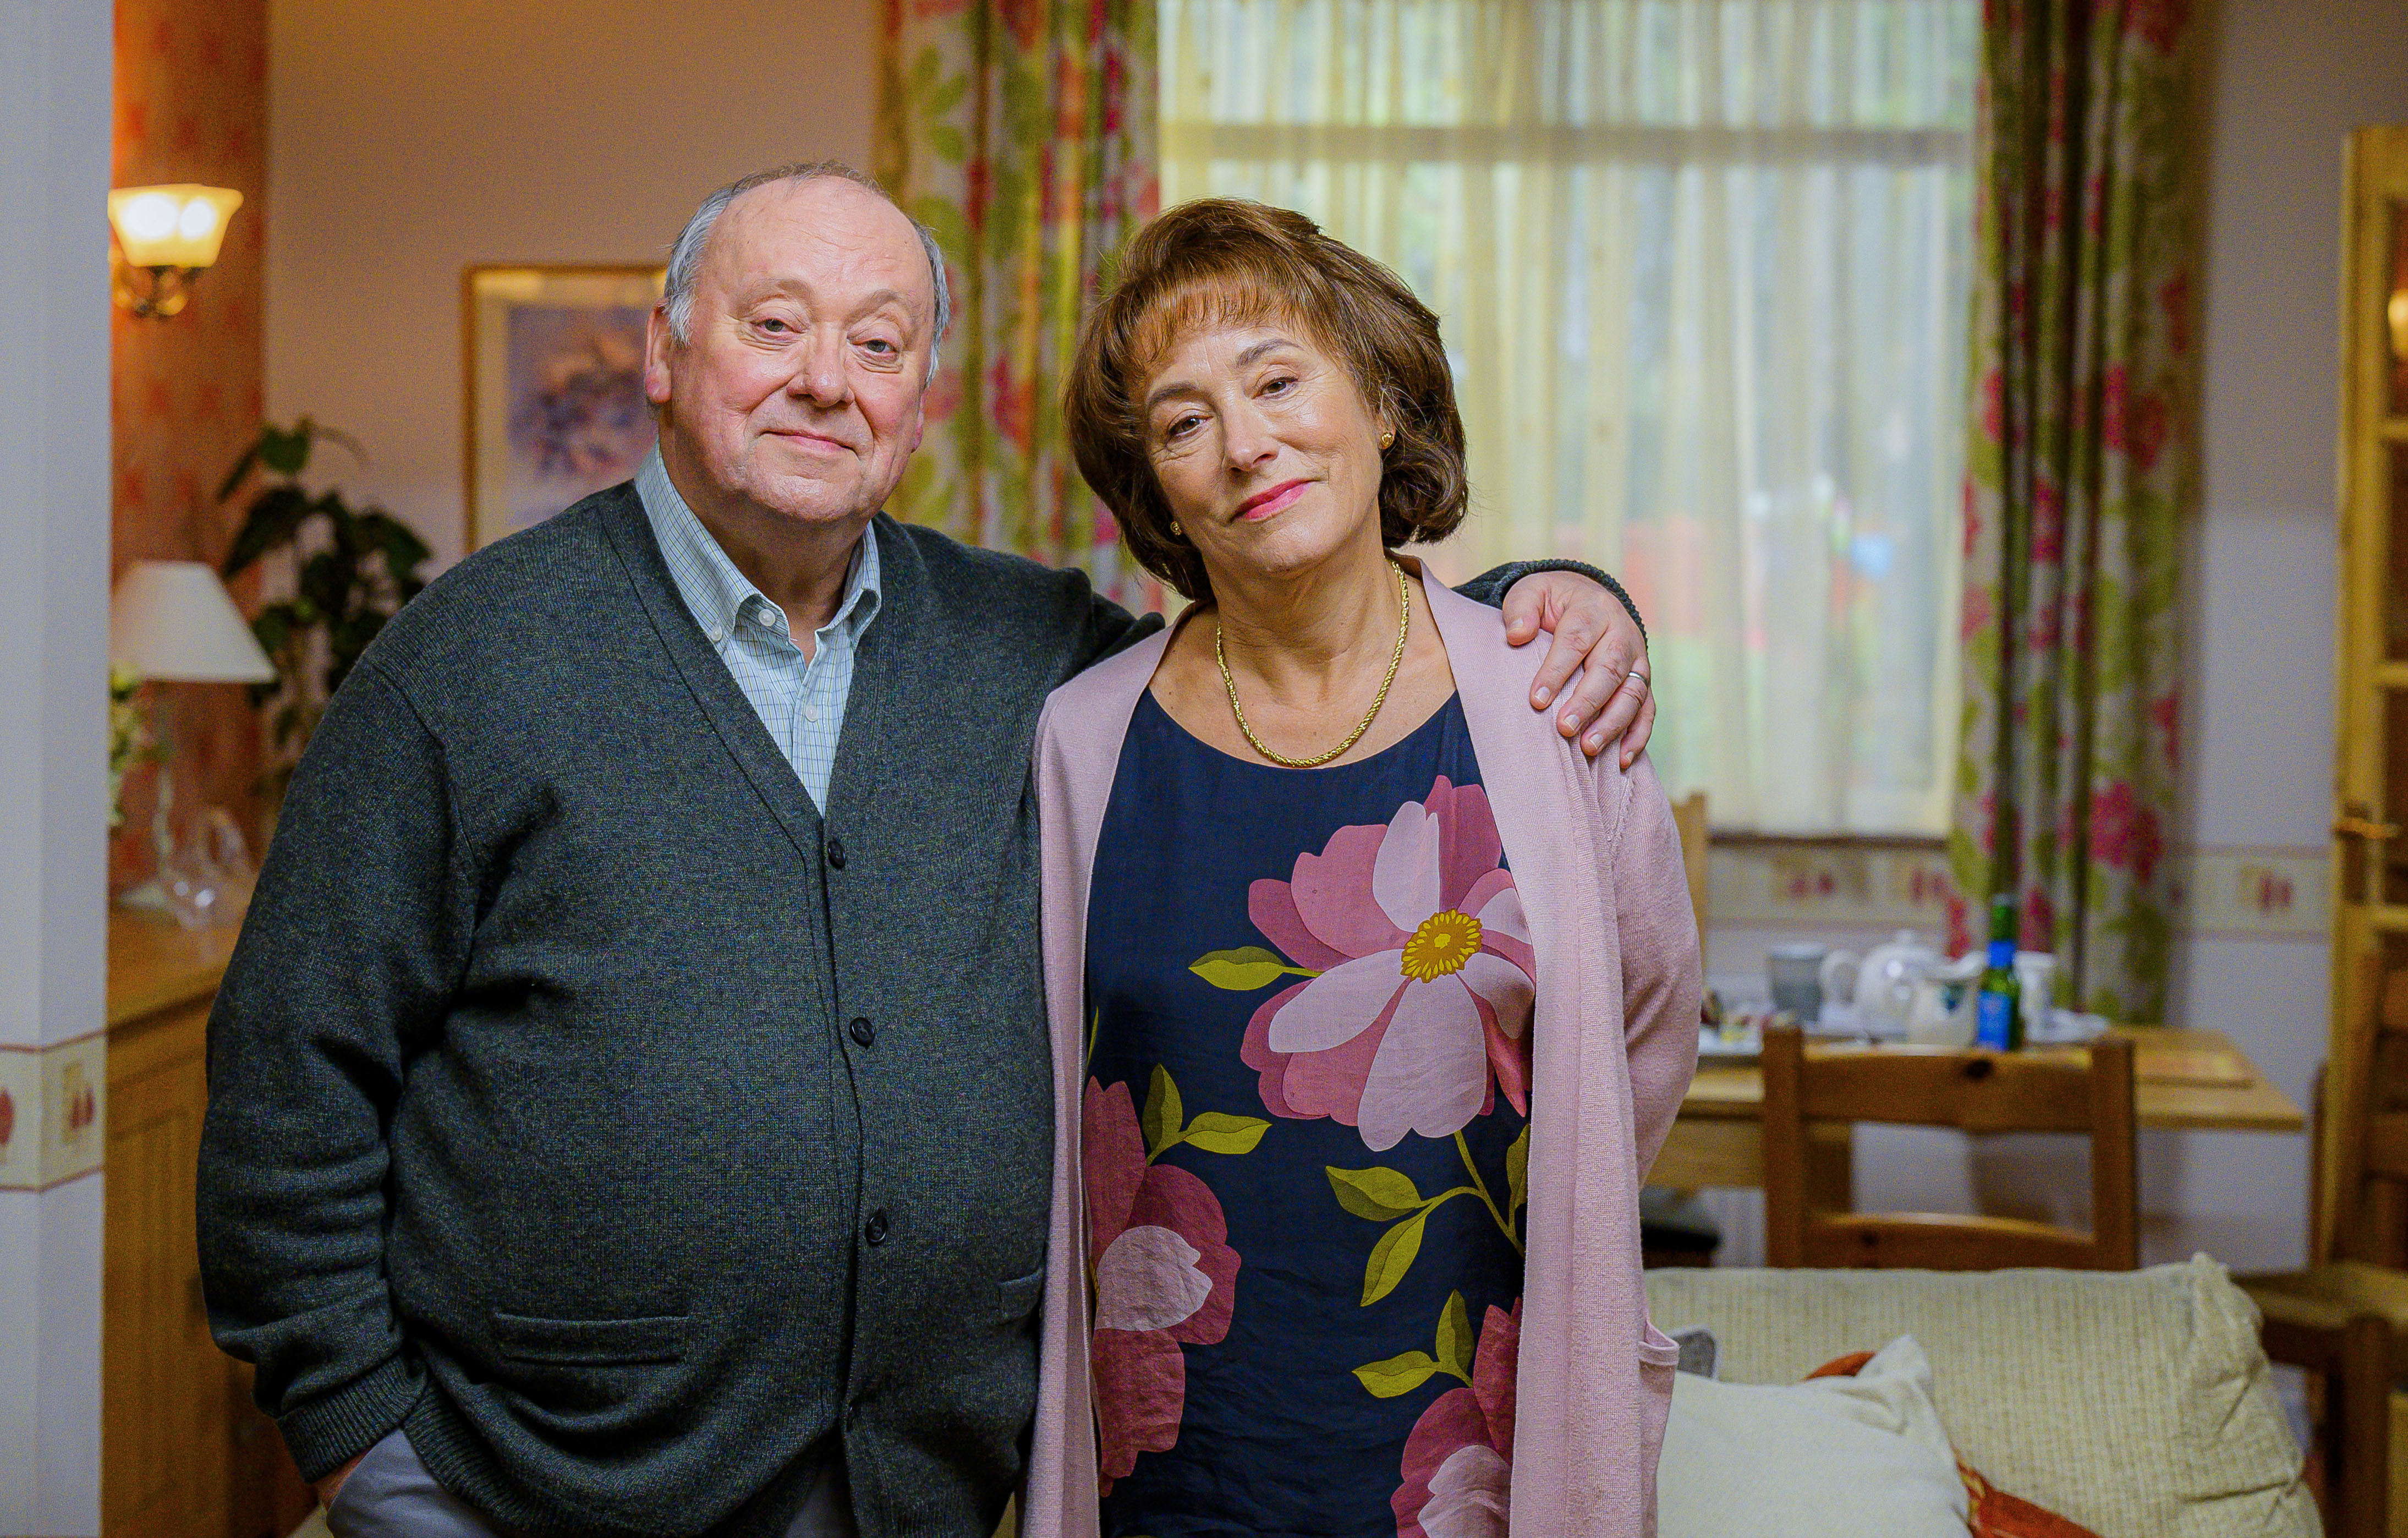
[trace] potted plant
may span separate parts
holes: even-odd
[[[333,695],[385,623],[426,584],[418,570],[431,551],[408,525],[375,505],[353,509],[336,489],[313,496],[299,482],[318,438],[337,442],[364,465],[366,456],[352,438],[302,416],[287,428],[268,423],[234,466],[217,494],[221,505],[232,501],[257,472],[265,472],[222,568],[231,580],[274,552],[290,551],[294,560],[293,596],[266,605],[252,622],[253,633],[279,670],[277,683],[251,686],[252,702],[280,701],[270,721],[273,760],[263,777],[272,803],[280,800],[294,766]]]

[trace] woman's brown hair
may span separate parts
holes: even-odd
[[[1387,547],[1442,539],[1459,525],[1467,504],[1463,430],[1436,317],[1390,269],[1329,237],[1302,214],[1240,199],[1209,198],[1177,206],[1140,231],[1121,255],[1116,283],[1083,323],[1065,395],[1067,435],[1082,477],[1119,521],[1125,546],[1140,566],[1192,600],[1211,596],[1204,564],[1193,545],[1170,533],[1173,519],[1150,462],[1139,398],[1148,375],[1181,337],[1197,325],[1278,318],[1295,323],[1345,364],[1367,405],[1397,436],[1383,453],[1379,500],[1383,541]]]

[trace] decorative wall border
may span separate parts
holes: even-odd
[[[101,1168],[107,1135],[107,1034],[98,1032],[40,1048],[0,1044],[0,1189],[41,1190]]]
[[[1932,845],[1742,840],[1716,842],[1710,850],[1707,909],[1710,925],[1753,927],[1803,927],[1820,930],[1914,928],[1928,933],[1945,929],[1950,875],[1945,851]],[[2324,941],[2329,927],[2329,852],[2325,846],[2236,845],[2190,847],[2171,855],[2178,932],[2189,935],[2309,941]]]
[[[2173,872],[2184,932],[2200,935],[2324,941],[2329,936],[2331,883],[2328,846],[2206,846],[2176,853]]]

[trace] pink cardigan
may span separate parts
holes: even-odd
[[[1456,681],[1484,783],[1534,941],[1537,962],[1526,1275],[1512,1469],[1512,1538],[1642,1538],[1655,1531],[1655,1472],[1670,1402],[1676,1348],[1648,1322],[1641,1276],[1637,1196],[1641,1178],[1666,1138],[1695,1067],[1701,983],[1698,933],[1667,798],[1643,756],[1624,773],[1610,751],[1593,765],[1526,701],[1543,646],[1509,647],[1498,613],[1428,581],[1424,585]],[[1167,632],[1102,663],[1055,691],[1042,715],[1035,752],[1041,835],[1045,984],[1054,1070],[1057,1134],[1035,1437],[1022,1510],[1028,1538],[1093,1538],[1098,1530],[1097,1458],[1090,1394],[1090,1324],[1081,1152],[1084,1058],[1082,987],[1089,877],[1128,722],[1168,644]]]

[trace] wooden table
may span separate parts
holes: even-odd
[[[2120,1027],[2112,1028],[2136,1042],[2136,1109],[2143,1127],[2222,1131],[2299,1132],[2306,1128],[2301,1111],[2224,1037],[2217,1032],[2151,1027]],[[1647,1178],[1651,1185],[1684,1189],[1761,1186],[1762,1162],[1758,1128],[1763,1089],[1759,1067],[1721,1065],[1701,1063],[1668,1142]],[[1829,1132],[1815,1186],[1832,1196],[1845,1190],[1845,1128],[1814,1128],[1815,1133]]]

